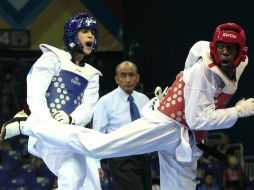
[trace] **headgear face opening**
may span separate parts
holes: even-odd
[[[94,17],[90,17],[87,13],[81,13],[77,15],[67,20],[67,21],[64,27],[64,34],[63,39],[64,37],[64,42],[65,46],[77,51],[82,51],[83,53],[83,47],[81,43],[79,41],[77,35],[80,29],[91,29],[95,31],[95,40],[92,49],[93,53],[98,47],[98,37],[97,22]]]
[[[217,27],[213,35],[213,39],[211,43],[210,41],[210,53],[213,58],[214,58],[215,62],[215,64],[219,65],[221,63],[220,62],[216,49],[218,42],[231,43],[236,44],[239,46],[239,50],[237,58],[234,60],[233,65],[235,69],[240,63],[240,62],[245,60],[248,50],[248,49],[246,46],[246,40],[245,33],[242,27],[234,23],[226,23]]]

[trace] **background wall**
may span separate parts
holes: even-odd
[[[30,45],[27,49],[34,50],[38,50],[38,45],[41,43],[48,43],[53,44],[58,47],[63,47],[63,27],[67,19],[81,12],[86,12],[92,15],[95,15],[99,23],[100,41],[99,51],[120,51],[123,49],[122,36],[122,8],[120,0],[106,0],[104,1],[96,0],[45,0],[41,1],[37,0],[2,0],[0,3],[0,29],[16,29],[29,30],[30,34],[31,34]],[[22,41],[22,37],[16,40]],[[0,43],[1,41],[1,34],[0,36]]]

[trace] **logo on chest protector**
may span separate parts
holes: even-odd
[[[81,86],[81,84],[78,77],[76,77],[73,79],[72,77],[71,82],[71,83],[75,85]]]

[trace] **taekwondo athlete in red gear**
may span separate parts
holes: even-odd
[[[91,121],[93,115],[94,107],[99,97],[99,77],[102,74],[92,66],[83,62],[83,58],[95,51],[98,45],[98,33],[96,20],[85,13],[81,13],[67,20],[64,29],[64,36],[65,50],[61,49],[45,44],[39,46],[43,53],[41,57],[34,63],[27,77],[27,100],[31,114],[37,115],[46,122],[53,117],[61,123],[67,123],[83,127]],[[64,190],[93,189],[101,189],[99,179],[97,166],[95,160],[91,158],[86,159],[83,155],[67,152],[36,138],[29,137],[28,148],[29,152],[34,155],[43,159],[47,166],[58,178],[58,189]],[[35,126],[39,121],[36,119],[32,125]],[[89,180],[84,183],[86,178],[92,178]],[[60,130],[56,135],[61,132]],[[51,133],[50,129],[48,132]]]
[[[61,128],[63,133],[57,135],[46,133],[40,126],[30,127],[33,120],[40,118],[30,116],[24,126],[20,126],[22,134],[31,135],[45,140],[63,149],[90,156],[97,158],[117,157],[158,151],[160,164],[160,182],[161,190],[181,190],[185,189],[192,190],[196,190],[196,178],[197,161],[203,153],[196,144],[202,141],[208,130],[231,128],[239,118],[246,117],[254,115],[254,98],[239,101],[235,106],[227,108],[223,108],[235,92],[237,88],[240,77],[248,64],[246,41],[244,31],[240,26],[234,23],[225,23],[216,28],[212,42],[202,41],[197,42],[190,50],[185,65],[185,69],[177,76],[175,81],[171,87],[166,91],[150,101],[145,107],[142,112],[143,117],[120,128],[109,134],[102,134],[92,130],[66,125],[59,124],[52,120],[50,126],[46,126],[56,132]],[[8,136],[19,134],[18,127],[2,127],[1,137]],[[75,140],[69,138],[73,136],[78,136]]]

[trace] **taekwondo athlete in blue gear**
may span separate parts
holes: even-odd
[[[94,107],[99,97],[99,77],[101,73],[93,67],[83,61],[84,57],[90,54],[98,48],[98,33],[96,20],[84,12],[73,17],[66,22],[64,29],[64,41],[65,47],[63,50],[46,44],[41,44],[40,48],[44,54],[34,63],[27,77],[27,89],[28,93],[27,100],[31,114],[37,115],[45,120],[53,117],[61,123],[72,124],[82,127],[86,126],[91,120],[93,115]],[[39,140],[29,136],[29,152],[43,159],[48,167],[58,178],[58,190],[73,190],[84,189],[88,190],[95,189],[101,189],[100,184],[97,165],[94,159],[85,157],[81,155],[60,150],[53,145],[49,145],[47,142]]]

